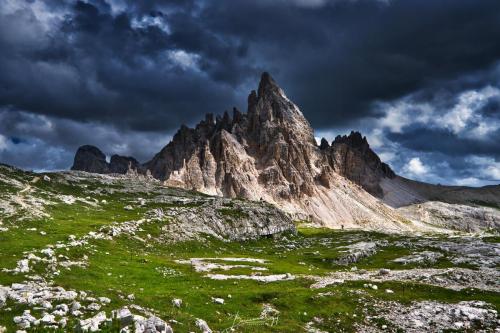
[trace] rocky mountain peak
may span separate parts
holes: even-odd
[[[126,173],[130,170],[137,170],[141,168],[140,164],[135,158],[127,156],[123,156],[117,155],[116,154],[111,156],[109,165],[109,169],[110,173],[117,173],[122,174]]]
[[[262,73],[258,88],[258,97],[262,97],[269,94],[276,93],[282,93],[281,89],[274,80],[268,72],[263,72],[265,73]]]
[[[109,166],[106,160],[105,154],[98,148],[94,146],[90,145],[85,145],[80,147],[79,147],[75,155],[73,166],[72,165],[71,170],[78,170],[96,173],[109,173]]]
[[[328,142],[325,138],[322,138],[319,146],[320,150],[324,150],[330,147],[329,143]]]
[[[381,178],[394,178],[395,174],[389,166],[381,161],[377,154],[371,149],[366,138],[356,131],[352,131],[349,135],[337,136],[329,148],[323,145],[322,151],[327,155],[334,170],[343,176],[360,185],[368,192],[378,197],[383,197],[383,192],[380,184]]]
[[[352,185],[346,178],[362,187],[371,194],[380,197],[383,192],[379,184],[382,178],[394,175],[388,166],[382,163],[378,157],[370,148],[366,139],[358,131],[346,136],[338,136],[330,146],[326,139],[322,139],[319,148],[315,140],[313,129],[300,110],[288,97],[268,73],[263,73],[257,90],[249,93],[247,113],[243,113],[234,108],[231,113],[227,112],[217,116],[209,114],[193,128],[182,125],[173,138],[152,160],[137,168],[142,172],[150,171],[152,176],[163,181],[168,185],[201,191],[205,193],[230,197],[243,197],[254,200],[262,199],[282,205],[285,209],[314,216],[321,220],[355,220],[364,215],[343,206],[338,207],[340,201],[336,199],[338,189]],[[87,165],[76,165],[75,169],[105,173],[123,171],[127,165],[135,166],[137,162],[130,158],[113,158],[109,165],[101,158],[79,152],[78,160],[86,155],[89,160]],[[357,188],[350,193],[360,193],[374,206],[376,200],[367,193]]]
[[[254,136],[260,145],[269,143],[269,139],[273,139],[277,137],[283,137],[286,141],[310,145],[315,145],[315,141],[312,127],[297,106],[291,101],[288,98],[283,91],[268,73],[263,73],[259,84],[258,93],[254,91],[251,92],[248,99],[248,107],[249,133]]]
[[[80,155],[88,155],[94,157],[99,160],[105,160],[106,158],[105,154],[98,148],[96,146],[90,145],[84,145],[80,147],[79,147],[77,151]]]
[[[351,131],[351,132],[348,136],[346,135],[342,136],[338,135],[331,144],[346,144],[354,148],[361,149],[369,149],[369,145],[367,140],[360,132],[356,131]]]
[[[132,157],[121,156],[116,154],[112,156],[109,163],[106,160],[106,155],[97,147],[90,145],[85,145],[78,148],[76,155],[75,153],[74,163],[70,170],[86,171],[87,172],[107,174],[108,173],[115,173],[124,174],[131,170],[142,171],[142,167],[136,159]]]

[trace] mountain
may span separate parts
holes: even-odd
[[[324,139],[317,145],[312,128],[300,110],[285,94],[268,73],[263,73],[257,90],[250,92],[246,114],[234,109],[231,117],[228,112],[216,117],[208,113],[205,119],[192,128],[183,125],[174,136],[171,142],[149,161],[141,165],[135,159],[116,156],[107,164],[104,154],[94,147],[85,146],[78,149],[72,169],[100,173],[124,173],[130,170],[150,174],[167,185],[199,191],[207,194],[267,201],[295,215],[295,218],[320,223],[329,227],[351,227],[381,230],[427,230],[433,219],[423,219],[417,212],[428,201],[437,200],[447,205],[465,205],[469,208],[450,213],[452,219],[472,219],[475,225],[483,227],[498,227],[500,223],[500,214],[495,208],[481,207],[481,203],[495,206],[500,204],[500,187],[492,188],[492,195],[479,195],[479,190],[460,188],[449,198],[450,188],[414,182],[397,176],[387,164],[383,163],[360,133],[352,132],[347,136],[339,136],[330,144]],[[433,205],[432,209],[436,215],[451,208]],[[453,228],[461,228],[459,223],[453,223]],[[438,227],[450,227],[440,222]]]
[[[142,170],[140,163],[135,158],[116,155],[112,155],[109,164],[106,160],[105,154],[97,147],[89,145],[80,146],[77,151],[74,159],[74,163],[71,169],[74,170],[81,170],[89,172],[105,174],[108,173],[115,173],[124,174],[131,170]]]

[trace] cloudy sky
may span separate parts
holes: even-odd
[[[194,125],[207,112],[220,113],[235,106],[245,111],[248,92],[256,87],[261,71],[269,71],[310,121],[318,136],[332,140],[336,135],[359,129],[366,135],[375,151],[401,175],[429,182],[475,186],[500,183],[500,0],[220,0],[216,1],[172,0],[143,1],[129,0],[1,0],[0,8],[0,161],[27,169],[49,170],[70,168],[76,147],[85,144],[96,144],[108,155],[115,153],[135,156],[144,162],[166,144],[180,124]]]

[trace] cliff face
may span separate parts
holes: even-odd
[[[367,141],[359,132],[351,132],[349,136],[337,136],[330,147],[326,141],[322,142],[320,147],[326,157],[331,167],[339,174],[362,186],[368,192],[378,197],[383,197],[383,191],[380,185],[381,178],[394,178],[396,175],[387,164],[381,162],[380,158],[371,150]]]
[[[94,146],[88,145],[80,147],[76,152],[73,165],[70,170],[82,171],[105,174],[110,173],[126,174],[130,170],[139,171],[143,171],[143,170],[140,164],[135,158],[116,155],[111,156],[110,162],[108,163],[105,155],[101,150]]]
[[[388,229],[383,225],[389,220],[397,230],[403,220],[371,195],[380,196],[382,191],[379,185],[381,178],[395,176],[389,167],[382,162],[359,133],[337,138],[330,146],[324,139],[319,147],[315,140],[313,130],[297,106],[291,102],[269,74],[263,73],[257,91],[252,91],[248,98],[248,108],[246,114],[234,109],[231,115],[227,112],[215,118],[210,113],[194,128],[182,126],[174,136],[171,142],[148,162],[142,165],[132,158],[113,156],[110,163],[106,163],[104,154],[94,147],[86,146],[80,148],[76,154],[73,169],[101,173],[125,173],[131,169],[143,173],[150,172],[153,177],[164,181],[166,185],[196,190],[207,194],[269,201],[301,218],[319,221],[331,226],[359,226],[362,222]]]
[[[164,180],[167,185],[193,189],[210,194],[232,197],[242,197],[255,200],[262,199],[276,204],[305,218],[323,221],[333,225],[348,224],[357,225],[361,220],[380,221],[388,219],[398,224],[401,219],[386,209],[373,197],[357,186],[353,186],[352,181],[374,195],[381,195],[380,179],[395,176],[391,169],[379,159],[359,133],[353,133],[346,137],[339,137],[330,145],[324,139],[319,147],[314,138],[313,130],[297,106],[291,102],[269,74],[263,73],[257,92],[253,91],[249,94],[247,114],[234,109],[231,117],[226,111],[223,116],[215,118],[210,114],[193,129],[182,126],[171,142],[150,161],[144,164],[144,168],[150,171],[153,177]],[[357,207],[361,202],[362,208]]]
[[[148,162],[142,165],[133,158],[114,155],[108,164],[101,150],[91,146],[84,146],[79,149],[72,169],[100,173],[126,173],[130,171],[144,174],[149,173],[169,186],[174,186],[226,197],[239,197],[255,200],[265,200],[289,212],[296,214],[296,218],[316,221],[330,227],[352,227],[389,231],[428,229],[428,220],[414,216],[424,216],[408,212],[421,209],[420,203],[432,200],[447,202],[454,198],[453,204],[476,205],[477,201],[498,204],[498,195],[488,195],[491,191],[482,192],[478,189],[458,189],[414,182],[398,177],[371,149],[365,137],[357,132],[352,132],[347,136],[338,136],[331,144],[323,138],[318,146],[314,138],[313,130],[297,106],[291,102],[269,74],[263,73],[258,90],[250,92],[246,114],[234,109],[231,116],[227,111],[223,116],[215,117],[210,113],[194,128],[182,126],[174,136],[171,142]],[[473,207],[470,214],[455,214],[458,222],[453,227],[463,224],[459,216],[484,215],[481,207]],[[442,216],[453,210],[443,208]],[[492,225],[489,220],[482,219],[485,225]],[[435,211],[441,205],[431,205]]]
[[[109,166],[106,160],[106,157],[103,152],[94,146],[86,145],[79,147],[75,155],[73,166],[72,165],[71,170],[78,170],[90,172],[95,173],[109,173]]]

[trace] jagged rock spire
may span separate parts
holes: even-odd
[[[258,96],[260,97],[266,94],[266,93],[275,92],[279,92],[280,88],[268,72],[263,72],[261,76],[261,78],[258,89]]]
[[[324,150],[328,148],[330,146],[328,142],[325,138],[322,138],[320,144],[319,148],[322,150]]]
[[[367,149],[369,148],[369,145],[366,136],[362,136],[361,132],[355,131],[351,131],[349,135],[340,136],[340,135],[336,136],[335,140],[332,142],[332,146],[333,144],[337,144],[344,143],[349,145],[352,147]]]

